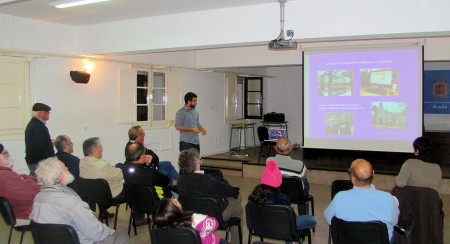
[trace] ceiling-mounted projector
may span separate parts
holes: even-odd
[[[280,4],[280,22],[281,30],[279,36],[275,39],[273,40],[268,43],[268,49],[271,50],[296,50],[297,48],[297,42],[292,40],[294,34],[293,30],[288,30],[287,34],[291,39],[286,40],[284,37],[284,4],[285,4],[287,0],[277,0]]]
[[[271,50],[296,50],[297,48],[297,42],[295,41],[287,40],[275,39],[268,43],[268,48]]]

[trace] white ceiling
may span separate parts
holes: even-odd
[[[263,4],[278,2],[275,0],[111,0],[111,1],[63,9],[59,9],[47,5],[51,0],[17,0],[19,1],[5,4],[0,4],[0,14],[10,15],[76,26],[80,26],[101,23],[156,16],[208,10],[213,9],[225,8]]]

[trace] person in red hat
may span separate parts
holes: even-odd
[[[39,162],[40,161],[48,158],[54,156],[55,152],[53,146],[53,145],[46,123],[49,120],[51,107],[45,104],[41,103],[35,103],[32,108],[33,113],[33,117],[28,124],[25,130],[25,145],[26,155],[25,159],[28,167],[30,170],[30,175],[35,175],[35,171]]]

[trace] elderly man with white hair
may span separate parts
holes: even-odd
[[[117,232],[98,221],[86,203],[70,188],[66,186],[74,180],[74,176],[70,173],[65,165],[54,156],[40,162],[36,170],[37,180],[42,190],[36,196],[34,200],[33,210],[30,215],[30,219],[38,223],[46,223],[65,224],[74,227],[78,235],[80,243],[93,243],[110,244],[129,243],[128,234]]]

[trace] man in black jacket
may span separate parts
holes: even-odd
[[[124,164],[123,173],[125,182],[130,184],[151,187],[155,187],[157,193],[160,198],[169,198],[172,196],[170,190],[168,186],[170,182],[169,178],[163,175],[159,174],[150,162],[152,158],[145,154],[146,150],[143,144],[138,142],[133,142],[128,145],[126,149],[126,156],[127,160],[125,166]],[[148,224],[144,214],[133,210],[133,216],[135,220],[136,225]]]
[[[151,156],[151,161],[150,165],[156,168],[159,173],[168,177],[169,177],[171,184],[180,177],[178,173],[170,161],[160,161],[158,155],[151,150],[152,149],[145,148],[145,154]],[[132,127],[128,131],[129,141],[126,145],[125,150],[125,157],[127,157],[127,149],[129,145],[135,142],[139,143],[144,144],[145,137],[145,133],[141,126],[137,125]]]
[[[242,219],[243,209],[241,205],[242,199],[241,195],[239,193],[239,188],[231,186],[224,178],[216,174],[206,174],[200,170],[200,156],[197,150],[193,148],[182,151],[179,156],[180,177],[177,182],[177,186],[180,196],[197,196],[212,197],[217,199],[223,212],[222,213],[223,218],[225,221],[232,217],[237,217]],[[239,242],[239,238],[237,226],[233,226],[231,229],[231,240],[233,244]]]
[[[52,141],[47,127],[45,122],[49,120],[51,107],[45,104],[41,103],[35,103],[32,108],[33,113],[33,117],[28,124],[25,130],[25,139],[26,157],[25,157],[28,167],[30,170],[30,175],[35,175],[35,171],[37,167],[39,161],[43,160],[49,157],[51,157],[55,154]]]
[[[56,154],[59,160],[63,162],[68,169],[71,174],[75,177],[75,179],[79,178],[79,168],[80,158],[77,157],[71,154],[74,152],[73,147],[73,143],[70,138],[66,135],[59,135],[55,140],[55,146],[58,152]]]

